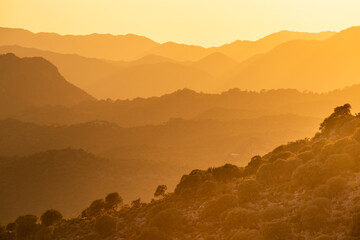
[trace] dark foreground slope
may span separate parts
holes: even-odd
[[[360,214],[359,209],[360,187],[359,183],[360,157],[360,117],[351,115],[349,104],[335,109],[334,113],[321,124],[320,132],[311,139],[298,140],[278,147],[266,155],[253,157],[245,169],[228,164],[222,167],[205,170],[194,170],[189,174],[183,176],[173,193],[165,194],[159,190],[160,198],[149,203],[134,200],[131,205],[120,206],[120,202],[108,197],[103,205],[103,200],[96,201],[78,218],[55,221],[48,225],[44,220],[36,225],[36,216],[19,217],[14,225],[8,225],[8,231],[4,230],[2,234],[10,239],[21,231],[26,237],[43,236],[35,239],[129,239],[143,240],[184,239],[224,239],[228,240],[247,239],[253,240],[296,239],[360,239]]]

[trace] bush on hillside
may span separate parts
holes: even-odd
[[[233,208],[235,209],[231,209],[228,213],[227,211],[224,222],[224,227],[230,229],[247,228],[251,229],[252,228],[257,228],[258,226],[259,215],[256,211],[243,208]]]
[[[238,196],[240,201],[244,202],[255,201],[259,199],[260,197],[260,185],[257,181],[253,180],[244,180],[240,182],[238,186]]]
[[[299,186],[314,187],[320,184],[324,181],[324,172],[323,165],[319,162],[311,161],[307,163],[302,165],[295,169],[292,175],[291,180],[292,184],[296,186]]]
[[[185,219],[183,215],[180,211],[175,208],[168,208],[166,209],[161,211],[153,217],[150,221],[150,225],[156,227],[160,230],[164,232],[169,231],[173,231],[182,228],[185,222]]]
[[[227,194],[222,196],[217,199],[210,201],[204,208],[201,213],[201,217],[204,218],[209,218],[209,219],[213,218],[217,218],[228,209],[234,208],[238,206],[238,201],[240,200],[233,195]]]
[[[116,209],[123,204],[123,200],[121,196],[116,192],[113,192],[108,194],[105,199],[105,208],[108,210],[114,210]]]
[[[156,228],[152,227],[154,228],[146,228],[142,230],[140,234],[136,239],[137,240],[171,240],[171,238],[167,235],[164,233],[160,231]]]
[[[17,218],[15,222],[16,224],[16,230],[15,228],[16,238],[18,240],[28,240],[34,238],[35,234],[38,229],[38,227],[37,223],[38,219],[36,216],[32,215],[24,215],[26,216],[21,216]]]
[[[51,210],[48,210],[44,213],[43,214],[40,219],[41,220],[41,224],[45,226],[50,226],[55,224],[61,221],[63,217],[61,213],[58,211],[53,209],[49,209]]]

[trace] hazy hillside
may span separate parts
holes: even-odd
[[[102,156],[118,158],[144,158],[152,160],[160,160],[168,162],[176,162],[197,167],[212,164],[220,164],[230,160],[239,164],[243,164],[244,156],[248,157],[255,152],[265,151],[284,141],[305,137],[314,132],[320,120],[312,118],[289,115],[279,115],[225,122],[210,120],[191,120],[173,119],[162,125],[153,125],[129,128],[122,128],[112,123],[97,121],[66,126],[42,126],[8,119],[0,121],[0,155],[26,155],[51,149],[80,148]]]
[[[94,199],[100,198],[108,192],[119,191],[127,202],[140,196],[149,199],[157,185],[163,182],[169,182],[172,188],[171,181],[175,182],[175,177],[181,174],[180,169],[176,168],[170,163],[161,163],[138,159],[119,159],[113,161],[88,153],[83,150],[67,149],[60,150],[50,150],[24,157],[0,157],[0,203],[0,223],[5,223],[13,220],[19,215],[30,213],[40,214],[50,208],[61,209],[65,216],[72,217],[79,215],[83,209]]]
[[[47,51],[45,51],[33,48],[28,48],[14,45],[12,46],[0,46],[0,54],[13,53],[19,57],[40,57],[44,58],[53,64],[57,67],[60,73],[66,80],[75,85],[88,92],[88,88],[92,85],[97,82],[101,79],[110,74],[119,70],[122,66],[118,63],[99,59],[82,57],[82,56],[74,54],[63,54]]]
[[[25,121],[43,124],[70,124],[100,120],[116,123],[120,126],[125,127],[140,126],[149,124],[156,125],[161,124],[172,118],[195,119],[202,115],[206,115],[206,119],[225,119],[230,120],[245,119],[251,117],[260,117],[266,115],[293,114],[301,116],[310,116],[318,118],[324,118],[334,105],[338,105],[344,102],[349,102],[360,103],[359,91],[360,85],[355,85],[350,87],[322,94],[301,92],[291,89],[282,89],[254,92],[234,89],[218,94],[210,94],[200,93],[187,89],[180,90],[173,93],[164,95],[160,97],[142,98],[137,98],[133,100],[118,100],[114,101],[108,100],[84,102],[72,107],[38,107],[25,110],[21,109],[15,109],[12,113],[0,111],[2,118],[13,118]],[[360,108],[358,104],[354,104],[354,111],[360,112]],[[227,116],[222,115],[224,111],[243,114],[227,114]],[[253,114],[248,116],[249,111]]]
[[[308,41],[300,40],[287,42],[277,47],[268,53],[258,58],[246,67],[240,67],[236,73],[223,86],[226,90],[229,86],[256,90],[282,87],[289,88],[294,88],[302,90],[321,91],[327,91],[349,85],[358,83],[360,78],[360,71],[357,64],[360,60],[360,48],[358,43],[360,39],[360,27],[353,27],[336,34],[327,40],[319,41]]]
[[[20,58],[12,54],[7,54],[3,55],[0,55],[0,85],[2,101],[10,102],[9,106],[2,109],[2,113],[8,111],[21,110],[21,106],[15,109],[11,109],[12,104],[24,102],[25,106],[28,105],[38,106],[47,105],[73,105],[84,101],[95,100],[90,95],[66,81],[59,73],[56,67],[46,60],[42,58]]]
[[[228,71],[229,71],[233,68],[238,64],[238,62],[223,54],[218,52],[215,52],[203,58],[198,61],[191,64],[194,67],[200,69],[205,72],[209,73],[215,77],[220,77]]]
[[[159,62],[161,63],[134,65],[121,70],[106,77],[91,87],[90,92],[96,92],[100,98],[125,99],[132,99],[140,96],[145,97],[160,96],[166,93],[175,91],[184,87],[199,90],[207,90],[213,86],[217,85],[217,83],[213,77],[207,73],[201,70],[180,64],[168,62]]]
[[[106,204],[100,205],[102,201],[109,204],[109,199],[95,201],[77,218],[64,220],[60,219],[53,223],[50,231],[44,233],[52,239],[123,239],[146,240],[196,239],[223,239],[227,240],[246,239],[254,240],[295,239],[358,239],[360,235],[359,228],[359,183],[360,119],[350,113],[350,105],[345,105],[335,109],[334,113],[324,120],[320,128],[320,132],[311,139],[303,139],[279,146],[267,154],[254,156],[244,168],[229,164],[220,167],[203,170],[194,170],[181,178],[174,192],[166,193],[166,189],[159,188],[157,199],[145,204],[140,199],[124,206],[118,200],[114,204],[114,209],[109,209]],[[17,230],[3,230],[3,236],[14,236]],[[43,225],[33,226],[35,230],[28,235],[47,228]],[[16,222],[17,226],[23,219],[19,218]]]
[[[239,40],[232,43],[223,45],[218,47],[205,48],[200,46],[181,44],[170,42],[164,43],[146,51],[143,55],[154,54],[173,59],[181,61],[197,61],[213,53],[218,52],[222,53],[238,61],[243,61],[257,54],[265,53],[277,46],[288,41],[300,39],[307,40],[321,40],[326,39],[332,36],[335,32],[312,33],[308,33],[285,31],[272,34],[256,41],[243,41]]]

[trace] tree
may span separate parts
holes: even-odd
[[[141,207],[141,199],[139,198],[135,200],[134,199],[131,203],[131,205],[133,208],[137,208]]]
[[[50,226],[55,224],[56,223],[61,221],[63,217],[61,213],[59,211],[52,209],[48,210],[40,217],[42,225],[46,226]]]
[[[32,215],[24,215],[26,216],[21,216],[16,219],[15,224],[16,222],[16,227],[15,231],[16,235],[16,239],[21,240],[28,240],[33,238],[38,228],[37,222],[38,218],[36,216]]]
[[[105,207],[105,201],[103,199],[99,199],[94,201],[93,201],[89,207],[82,212],[82,216],[85,217],[95,217],[101,214]]]
[[[320,126],[320,130],[323,132],[327,131],[333,128],[338,122],[338,121],[346,118],[352,116],[351,113],[351,105],[349,104],[343,104],[345,105],[341,106],[335,108],[333,113],[322,122]]]
[[[110,193],[106,196],[105,201],[105,203],[106,209],[110,210],[114,210],[115,209],[119,206],[123,204],[123,200],[120,195],[116,192],[112,193]]]
[[[156,189],[155,194],[154,192],[154,197],[157,197],[164,196],[167,189],[167,186],[165,185],[159,185]]]
[[[163,232],[176,230],[181,228],[184,224],[185,223],[185,219],[183,215],[180,211],[175,208],[168,208],[166,209],[161,211],[153,217],[150,221],[151,225],[156,227]]]

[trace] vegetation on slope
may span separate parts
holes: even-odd
[[[194,170],[189,174],[183,176],[173,193],[162,194],[149,203],[142,203],[139,198],[130,205],[119,206],[109,209],[105,200],[96,200],[78,218],[55,221],[51,227],[47,227],[34,216],[22,216],[2,229],[3,239],[21,239],[23,233],[30,239],[132,239],[136,240],[189,239],[203,239],[207,240],[220,239],[228,240],[245,239],[263,240],[286,239],[360,239],[360,214],[359,210],[360,188],[358,180],[360,176],[360,116],[350,114],[350,105],[346,104],[335,109],[334,113],[323,121],[319,133],[311,139],[304,139],[282,145],[265,155],[253,157],[247,166],[243,168],[228,164],[221,167],[204,170]],[[39,236],[43,232],[48,233],[43,235]]]

